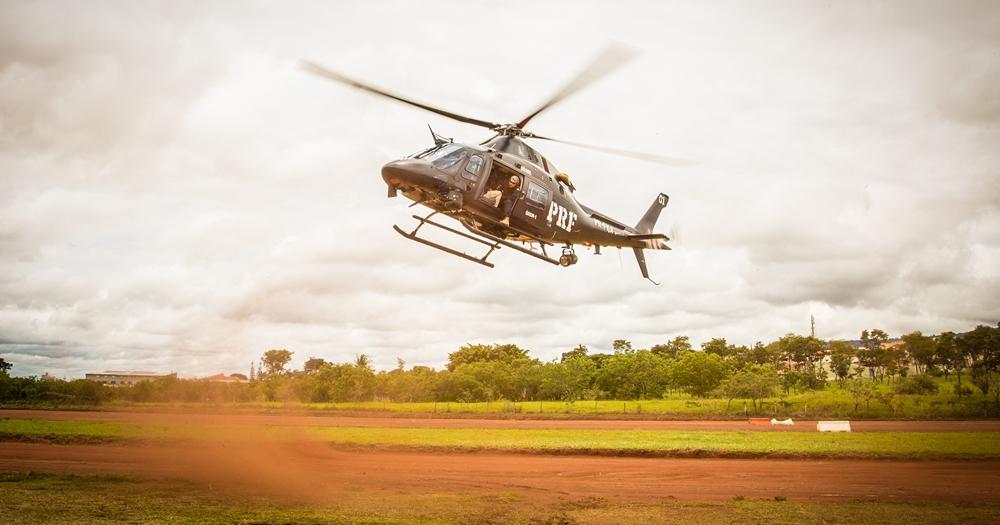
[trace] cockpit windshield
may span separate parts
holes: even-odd
[[[462,160],[465,156],[465,150],[461,145],[449,144],[427,155],[422,159],[430,161],[433,165],[439,169],[445,170],[454,166]]]

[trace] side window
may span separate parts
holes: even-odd
[[[531,203],[540,207],[544,207],[549,199],[549,193],[547,189],[531,181],[528,181],[528,186],[526,198]]]
[[[464,177],[470,180],[478,180],[481,166],[483,161],[482,157],[474,155],[469,160],[466,165],[462,174]]]
[[[523,144],[519,144],[517,152],[520,156],[532,162],[536,163],[538,162],[533,150],[527,146]]]

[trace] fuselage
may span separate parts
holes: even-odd
[[[409,199],[455,218],[467,226],[523,241],[533,242],[539,239],[556,244],[585,244],[605,246],[663,249],[659,240],[629,238],[641,232],[579,203],[568,181],[545,157],[516,137],[499,136],[482,145],[442,143],[404,159],[388,163],[382,169],[382,175],[389,188],[389,195],[393,196],[400,192]],[[485,195],[492,190],[501,190],[508,180],[516,174],[520,184],[514,191],[515,201],[509,218],[510,228],[525,235],[514,235],[509,231],[505,232],[497,222],[503,214],[495,199]]]

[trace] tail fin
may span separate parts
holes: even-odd
[[[665,207],[670,199],[665,193],[660,193],[647,211],[636,225],[635,229],[639,234],[629,236],[638,240],[645,240],[648,248],[655,249],[669,249],[665,241],[669,239],[665,235],[659,234],[653,234],[652,231],[658,219],[661,212]],[[643,248],[634,247],[633,250],[639,266],[642,276],[654,284],[659,285],[649,277],[649,275],[644,255]]]
[[[646,264],[644,253],[642,248],[633,248],[634,253],[636,257],[642,276],[651,282],[655,285],[659,286],[660,283],[655,282],[650,278]]]
[[[670,197],[665,194],[660,193],[647,211],[636,225],[635,228],[640,234],[646,234],[651,233],[654,226],[658,219],[661,212],[668,203]]]

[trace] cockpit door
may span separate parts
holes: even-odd
[[[490,163],[489,158],[484,154],[479,152],[471,154],[462,169],[460,174],[465,184],[465,196],[466,200],[478,198],[482,194],[485,183],[489,177],[489,169]]]
[[[548,186],[530,177],[524,177],[521,196],[515,205],[512,215],[535,227],[539,233],[546,229],[546,214],[553,198],[552,193]]]

